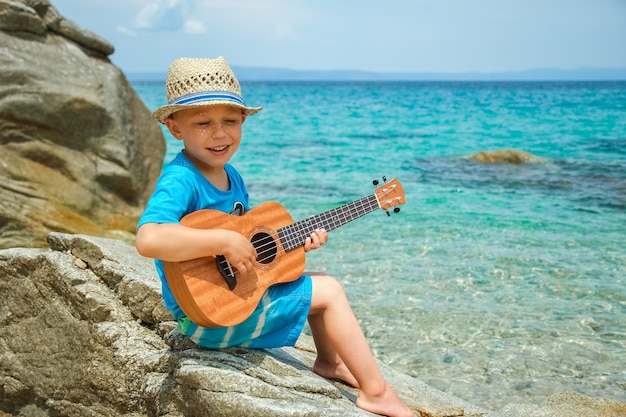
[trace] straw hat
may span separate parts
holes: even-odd
[[[215,59],[205,58],[179,58],[172,63],[168,70],[166,80],[166,89],[168,104],[159,108],[153,112],[153,118],[162,124],[173,113],[191,107],[222,104],[231,105],[242,109],[248,116],[260,111],[263,107],[247,107],[242,97],[240,85],[226,60],[221,56]]]

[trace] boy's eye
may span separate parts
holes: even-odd
[[[237,122],[237,119],[224,119],[222,123],[227,124],[233,124]],[[212,121],[199,121],[198,124],[205,125],[212,125],[215,123]]]

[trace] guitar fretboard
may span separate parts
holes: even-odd
[[[379,209],[379,204],[375,194],[374,194],[355,201],[286,226],[278,230],[279,237],[286,252],[303,245],[308,237],[317,229],[323,229],[330,231],[348,223],[373,211]]]

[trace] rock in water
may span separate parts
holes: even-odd
[[[161,170],[165,151],[165,141],[160,128],[124,76],[107,58],[114,48],[106,41],[61,16],[48,0],[0,0],[0,96],[0,247],[44,247],[46,235],[51,231],[78,233],[131,239],[138,219]]]
[[[485,151],[480,151],[467,158],[473,161],[483,163],[498,163],[519,164],[543,162],[546,160],[530,153],[524,151],[509,149],[501,149],[503,150]]]

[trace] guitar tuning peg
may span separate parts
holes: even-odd
[[[372,181],[373,185],[376,186],[379,184],[379,181],[375,179],[375,180]]]
[[[390,214],[388,210],[385,211],[388,217],[390,217]]]
[[[386,176],[383,176],[382,178],[385,183],[387,182],[387,180]]]
[[[395,212],[393,213],[398,213],[402,210],[398,207],[395,207],[393,211]]]

